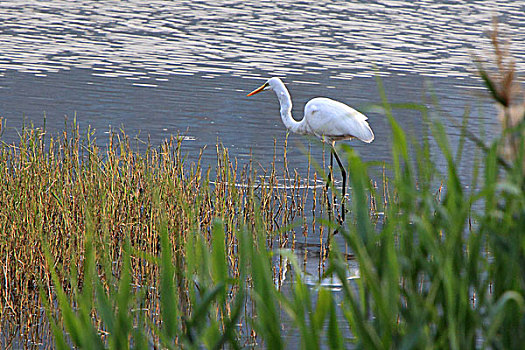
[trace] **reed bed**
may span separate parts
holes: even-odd
[[[49,331],[41,305],[42,289],[51,301],[55,293],[50,277],[50,268],[56,271],[58,280],[68,294],[81,287],[83,282],[87,225],[86,220],[90,217],[97,260],[104,258],[111,263],[111,269],[98,275],[105,284],[112,276],[118,279],[121,273],[124,242],[128,239],[133,253],[130,275],[131,285],[138,289],[149,287],[147,309],[153,312],[159,306],[154,304],[159,271],[154,258],[160,251],[159,224],[168,229],[171,250],[178,268],[184,268],[188,235],[201,234],[205,242],[211,242],[214,222],[219,219],[224,225],[225,251],[234,277],[239,275],[237,257],[238,242],[237,231],[242,228],[256,229],[256,220],[260,221],[258,228],[265,232],[268,247],[293,247],[297,239],[296,232],[304,239],[311,232],[321,232],[319,249],[325,249],[321,244],[324,229],[306,216],[322,216],[326,192],[313,172],[313,179],[303,178],[296,172],[289,176],[287,165],[279,175],[275,160],[266,168],[255,169],[251,162],[241,168],[222,145],[216,145],[217,165],[203,170],[200,161],[186,162],[182,147],[182,138],[173,137],[159,147],[148,146],[142,151],[133,148],[132,139],[122,131],[111,133],[106,146],[100,149],[90,130],[82,134],[74,120],[60,135],[50,137],[45,130],[30,126],[22,128],[19,143],[3,144],[0,150],[0,170],[2,174],[0,201],[2,295],[0,299],[0,316],[3,340],[17,338],[24,344],[38,344]],[[53,265],[45,259],[45,246]]]

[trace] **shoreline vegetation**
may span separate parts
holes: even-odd
[[[189,165],[184,157],[180,139],[174,138],[138,153],[123,132],[111,134],[106,150],[98,147],[89,131],[82,135],[75,123],[53,138],[34,126],[24,128],[17,144],[0,146],[0,305],[1,347],[98,348],[244,348],[248,347],[285,348],[291,333],[298,334],[301,349],[331,348],[460,349],[486,348],[513,349],[525,345],[525,103],[511,59],[499,40],[496,25],[491,35],[495,52],[494,69],[486,69],[487,63],[476,58],[478,71],[498,109],[502,132],[488,145],[467,124],[474,116],[466,105],[457,149],[452,149],[434,108],[412,103],[396,107],[388,102],[380,77],[377,81],[383,110],[392,130],[392,163],[386,166],[382,188],[376,188],[368,175],[369,167],[348,145],[342,145],[341,154],[349,164],[350,191],[346,223],[338,225],[336,208],[328,208],[327,202],[341,201],[337,188],[326,189],[317,184],[326,177],[321,166],[304,178],[288,170],[285,157],[285,173],[277,174],[275,160],[264,173],[250,163],[241,168],[229,158],[227,150],[217,145],[217,164],[213,178],[210,169],[203,169],[199,159]],[[409,139],[394,117],[403,107],[418,110],[448,167],[437,171],[427,136],[420,141]],[[319,277],[335,279],[340,298],[323,283],[307,284],[303,261],[294,248],[309,235],[318,235]],[[461,183],[458,171],[467,138],[478,146],[479,154],[470,184]],[[349,277],[349,261],[359,264],[359,278]],[[332,240],[328,252],[323,244],[335,229],[340,239]],[[285,277],[289,283],[285,294],[281,288]]]

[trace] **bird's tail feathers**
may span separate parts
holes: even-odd
[[[366,143],[370,143],[374,140],[375,136],[372,130],[367,122],[363,122],[359,131],[359,135],[355,135],[357,138]]]

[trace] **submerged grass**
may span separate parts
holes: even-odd
[[[114,133],[106,150],[100,151],[89,132],[82,137],[75,125],[55,140],[36,128],[25,129],[17,146],[5,145],[0,151],[0,165],[3,176],[0,190],[2,342],[11,330],[25,339],[41,339],[46,330],[53,333],[53,347],[106,348],[238,348],[263,346],[273,349],[286,348],[288,332],[298,331],[301,349],[333,348],[420,349],[520,348],[525,342],[525,239],[524,127],[523,100],[509,91],[514,73],[486,73],[480,62],[481,74],[502,113],[502,134],[487,146],[468,131],[467,108],[458,149],[452,151],[442,125],[431,117],[431,109],[418,104],[390,105],[378,79],[383,109],[392,129],[392,174],[378,190],[370,180],[367,166],[350,147],[342,147],[350,167],[350,211],[342,228],[335,221],[322,218],[327,206],[324,186],[308,188],[309,183],[284,167],[284,179],[276,177],[275,162],[265,174],[259,176],[251,164],[241,169],[229,159],[227,149],[217,146],[218,161],[213,182],[210,169],[203,170],[199,161],[189,166],[182,155],[180,140],[174,138],[157,149],[150,147],[140,153],[133,150],[125,133]],[[337,229],[359,263],[360,279],[349,279],[347,257],[333,239],[324,277],[337,277],[343,294],[337,302],[333,292],[320,284],[313,288],[307,286],[298,257],[286,248],[294,246],[293,224],[316,233]],[[443,176],[436,169],[428,138],[412,142],[394,119],[398,107],[420,111],[447,165]],[[473,185],[467,190],[458,173],[466,138],[479,145],[483,155],[473,170]],[[289,267],[290,293],[281,293],[279,280]],[[278,254],[285,263],[276,272],[271,260]],[[379,226],[374,210],[378,207],[383,213]],[[499,84],[490,74],[506,76]],[[306,218],[311,207],[314,219]]]

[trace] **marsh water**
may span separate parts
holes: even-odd
[[[373,144],[352,143],[365,160],[389,161],[389,127],[384,116],[367,110],[367,105],[380,102],[374,74],[382,75],[390,102],[430,103],[422,100],[423,91],[434,91],[444,112],[459,120],[467,104],[484,111],[470,121],[473,129],[481,125],[489,132],[498,127],[492,106],[478,96],[481,85],[474,72],[471,54],[487,58],[491,52],[486,32],[490,30],[493,16],[499,16],[501,33],[511,40],[519,71],[524,71],[525,39],[525,4],[521,1],[363,1],[353,2],[329,1],[317,4],[297,1],[217,1],[52,1],[1,1],[0,9],[0,114],[12,129],[4,134],[3,141],[13,140],[24,119],[42,125],[45,114],[48,132],[63,130],[64,117],[76,118],[81,128],[94,127],[102,145],[107,141],[103,133],[122,127],[131,135],[150,136],[153,146],[171,135],[182,134],[187,136],[184,146],[192,158],[204,145],[213,145],[219,140],[239,159],[252,155],[263,165],[273,158],[274,138],[281,146],[286,133],[279,117],[278,100],[270,93],[247,98],[246,94],[272,75],[283,78],[295,101],[294,116],[301,119],[304,104],[312,97],[325,96],[340,100],[366,112],[377,137]],[[398,121],[418,135],[422,124],[419,113],[401,110],[395,113]],[[296,149],[298,143],[308,143],[305,138],[292,135],[290,141],[289,158],[293,167],[304,170],[304,154]],[[442,116],[452,141],[456,141],[460,130]],[[203,159],[213,162],[215,155],[211,146]],[[467,155],[465,169],[471,168]]]
[[[443,122],[454,148],[461,132],[458,127],[466,106],[472,106],[470,125],[473,131],[483,129],[488,138],[499,128],[494,106],[482,94],[483,89],[472,64],[472,54],[485,58],[491,55],[490,42],[486,34],[491,28],[493,15],[498,17],[502,34],[511,41],[511,53],[516,57],[517,71],[525,72],[525,3],[519,0],[483,1],[327,1],[323,2],[289,1],[94,1],[70,1],[1,1],[0,9],[0,115],[7,124],[1,139],[8,143],[15,140],[24,121],[40,126],[46,123],[46,130],[51,134],[63,131],[65,117],[76,120],[82,130],[93,127],[100,145],[106,144],[108,131],[122,128],[129,134],[158,145],[171,135],[185,135],[183,146],[190,162],[195,160],[201,149],[207,145],[202,161],[210,166],[216,162],[215,143],[221,142],[241,164],[251,157],[263,167],[273,161],[275,139],[278,162],[283,160],[282,149],[286,133],[280,119],[277,99],[271,92],[247,98],[246,94],[272,76],[280,76],[289,88],[294,102],[294,116],[301,119],[303,106],[311,97],[324,96],[340,100],[366,113],[377,138],[371,145],[350,141],[365,161],[390,161],[390,129],[386,118],[372,105],[380,102],[375,76],[382,77],[390,102],[433,104],[426,94],[436,96],[442,113],[434,116]],[[307,172],[303,144],[307,149],[310,139],[290,134],[287,155],[289,166],[303,173]],[[395,110],[395,118],[418,139],[422,133],[423,123],[420,113],[408,110]],[[467,143],[461,171],[467,178],[474,158],[474,147]],[[311,151],[319,157],[321,147],[314,142]]]

